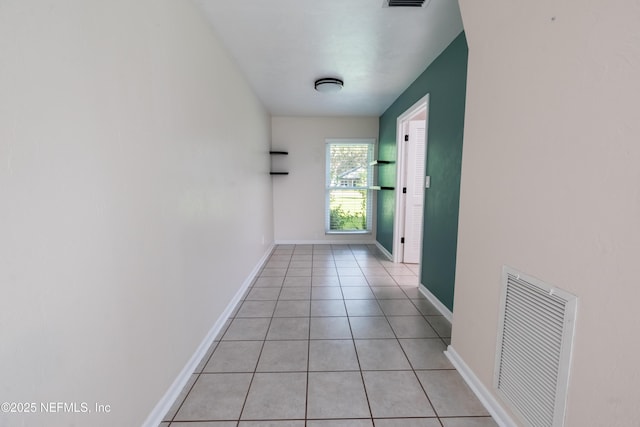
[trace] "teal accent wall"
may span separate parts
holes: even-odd
[[[431,175],[431,188],[425,192],[421,281],[444,305],[453,310],[460,188],[462,150],[465,104],[468,48],[463,31],[443,52],[379,118],[379,158],[385,160],[396,160],[396,130],[397,118],[424,96],[430,94],[426,175]],[[395,205],[395,191],[378,191],[377,212],[377,241],[388,250],[392,252]],[[379,166],[379,183],[383,186],[395,186],[396,176],[396,165]]]

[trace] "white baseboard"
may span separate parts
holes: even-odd
[[[275,245],[271,245],[245,280],[225,309],[211,328],[206,336],[182,370],[164,395],[156,405],[143,424],[142,427],[157,427],[162,421],[167,412],[171,409],[172,405],[188,382],[200,362],[206,355],[209,349],[221,331],[227,321],[251,284],[257,276],[273,251]]]
[[[394,259],[393,255],[383,246],[377,241],[375,243],[376,246],[390,261],[395,262]]]
[[[329,239],[321,240],[276,240],[275,245],[299,245],[322,244],[348,245],[351,244],[364,244],[368,245],[376,242],[371,238],[354,238],[353,240],[349,239],[350,240]]]
[[[422,283],[419,287],[419,291],[433,304],[448,321],[452,323],[453,319],[452,320],[453,314],[433,293],[431,293]]]
[[[469,367],[450,344],[445,352],[444,352],[453,365],[493,418],[499,427],[517,427],[517,425],[487,388],[483,384]]]

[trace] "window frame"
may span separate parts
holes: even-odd
[[[374,157],[376,146],[376,138],[327,138],[325,144],[325,234],[341,234],[345,235],[354,234],[372,234],[373,226],[374,198],[372,188],[374,177],[374,172],[372,164]],[[366,165],[367,169],[367,179],[366,186],[351,187],[349,186],[341,186],[339,180],[336,186],[331,186],[330,166],[331,162],[330,149],[332,145],[368,145],[368,152]],[[332,191],[347,191],[349,190],[364,190],[366,195],[366,229],[362,230],[332,230],[330,222],[331,209],[330,208],[330,195]]]

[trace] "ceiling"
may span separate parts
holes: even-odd
[[[214,30],[237,62],[252,87],[272,115],[319,116],[379,116],[426,68],[463,29],[457,0],[427,0],[422,8],[410,7],[388,8],[383,0],[196,0],[205,13]],[[344,81],[344,88],[338,93],[321,93],[314,90],[314,80],[323,77],[336,77]]]

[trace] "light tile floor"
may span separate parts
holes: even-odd
[[[373,245],[281,245],[276,247],[263,269],[179,397],[166,415],[161,427],[437,427],[496,427],[496,424],[443,354],[450,337],[451,325],[418,290],[417,266],[390,263]]]

